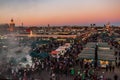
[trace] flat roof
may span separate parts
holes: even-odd
[[[109,47],[111,46],[107,44],[109,43],[103,42],[97,42],[99,43],[95,42],[91,42],[87,43],[85,47],[91,48],[95,48],[96,44],[98,44],[98,47]]]

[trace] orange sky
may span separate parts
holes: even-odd
[[[45,25],[49,24],[54,25],[88,25],[92,23],[100,24],[104,24],[110,21],[111,23],[116,25],[120,25],[120,7],[119,9],[120,0],[25,0],[27,1],[21,0],[11,0],[13,1],[7,0],[1,0],[0,3],[0,11],[1,9],[0,18],[0,23],[9,23],[11,18],[13,18],[16,24],[17,25],[21,25],[22,22],[25,23],[23,24],[28,26],[33,25]]]

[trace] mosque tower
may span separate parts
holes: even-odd
[[[12,32],[14,31],[15,25],[13,18],[12,20],[11,18],[11,21],[9,25],[9,31]]]
[[[110,31],[110,23],[109,21],[106,25],[106,30],[109,31]]]

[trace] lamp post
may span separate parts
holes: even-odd
[[[97,43],[95,47],[95,51],[94,62],[94,67],[97,68],[98,66],[98,45]]]

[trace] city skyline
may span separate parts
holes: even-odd
[[[108,22],[111,22],[112,25],[120,25],[120,15],[119,17],[120,12],[119,3],[120,5],[120,0],[11,0],[0,0],[0,11],[1,9],[0,18],[0,24],[3,23],[10,23],[10,19],[13,18],[16,24],[17,25],[21,25],[21,23],[22,23],[27,26],[36,25],[36,26],[41,25],[48,25],[46,24],[55,25],[88,25],[92,23],[94,23],[98,25],[102,25]]]

